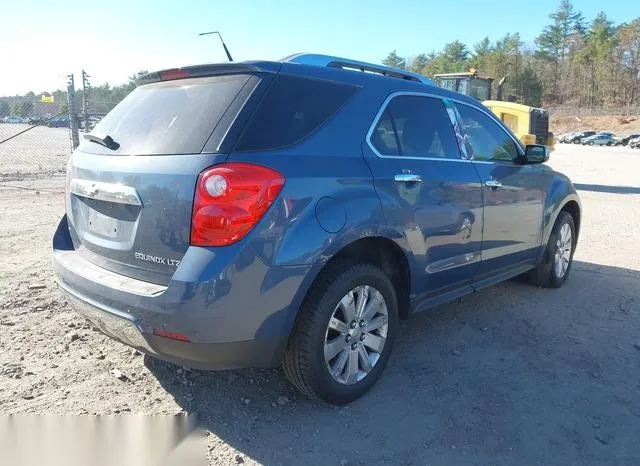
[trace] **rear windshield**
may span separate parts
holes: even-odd
[[[199,153],[224,113],[250,78],[249,74],[186,79],[154,83],[138,87],[104,117],[92,132],[98,135],[111,136],[121,147],[114,151],[84,139],[79,148],[83,152],[102,154],[131,155],[155,155]]]
[[[267,94],[259,105],[236,146],[236,150],[254,151],[280,148],[292,145],[307,137],[317,129],[341,107],[356,90],[355,86],[328,81],[297,76],[279,75],[270,87]]]

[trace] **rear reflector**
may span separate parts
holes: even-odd
[[[167,331],[162,329],[154,329],[153,332],[154,335],[159,336],[170,339],[186,342],[190,343],[190,339],[185,335],[180,333]]]
[[[284,177],[278,172],[269,168],[249,163],[226,163],[211,167],[200,174],[196,188],[191,229],[191,244],[197,246],[224,246],[232,244],[243,238],[259,221],[277,197],[285,181]]]

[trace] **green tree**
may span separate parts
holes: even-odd
[[[536,107],[540,107],[542,104],[543,89],[541,81],[538,77],[535,69],[532,64],[526,64],[519,74],[519,87],[521,90],[520,100],[523,104]]]
[[[394,49],[382,62],[384,65],[397,68],[405,69],[406,65],[406,58],[400,57]]]
[[[561,69],[561,65],[570,50],[571,36],[574,31],[581,31],[584,27],[584,19],[581,13],[575,10],[573,5],[570,0],[561,0],[559,6],[555,12],[548,16],[554,21],[545,27],[542,33],[534,40],[538,48],[538,56],[549,61],[552,65],[552,90],[551,94],[553,99],[559,100],[558,85]]]
[[[473,67],[479,70],[485,70],[486,66],[486,60],[493,50],[493,46],[490,41],[488,37],[486,37],[474,45],[474,51],[469,64]]]
[[[628,23],[622,24],[618,29],[616,33],[616,41],[619,46],[619,56],[621,63],[624,92],[627,108],[627,115],[630,111],[631,105],[640,93],[640,17]]]
[[[5,100],[0,100],[0,117],[8,116],[11,112],[11,108],[9,103]]]
[[[612,87],[614,77],[612,72],[614,67],[612,62],[614,50],[616,43],[616,30],[603,12],[600,12],[593,21],[589,29],[586,34],[586,44],[583,50],[576,55],[576,62],[584,65],[589,75],[588,94],[587,102],[590,106],[601,105],[610,100],[611,96],[615,91]]]
[[[458,40],[456,40],[450,43],[445,44],[443,52],[444,58],[451,63],[452,68],[458,68],[467,66],[470,53],[465,44],[464,44]]]
[[[425,71],[430,62],[429,58],[426,54],[422,53],[414,58],[409,69],[413,72],[423,74],[425,74]]]
[[[23,100],[19,100],[14,103],[12,109],[14,114],[21,117],[27,117],[33,109],[34,105],[32,101]]]
[[[573,5],[570,0],[561,0],[560,4],[556,11],[549,16],[553,23],[545,27],[543,31],[535,40],[536,44],[542,53],[554,59],[564,60],[570,45],[570,38],[573,31],[580,31],[584,30],[584,19],[582,13],[575,10]]]

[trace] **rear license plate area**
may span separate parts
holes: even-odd
[[[87,228],[91,233],[110,238],[116,238],[118,234],[118,221],[117,219],[103,214],[94,209],[90,209],[87,221]]]

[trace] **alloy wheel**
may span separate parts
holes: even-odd
[[[378,362],[386,344],[388,328],[388,313],[386,301],[380,291],[371,286],[361,285],[354,288],[343,297],[335,308],[329,321],[325,336],[324,353],[326,365],[333,379],[340,384],[351,385],[363,380],[368,375]]]
[[[568,223],[564,223],[561,228],[556,243],[556,249],[554,263],[555,274],[559,278],[563,278],[567,271],[571,260],[572,246],[572,234],[570,225]]]

